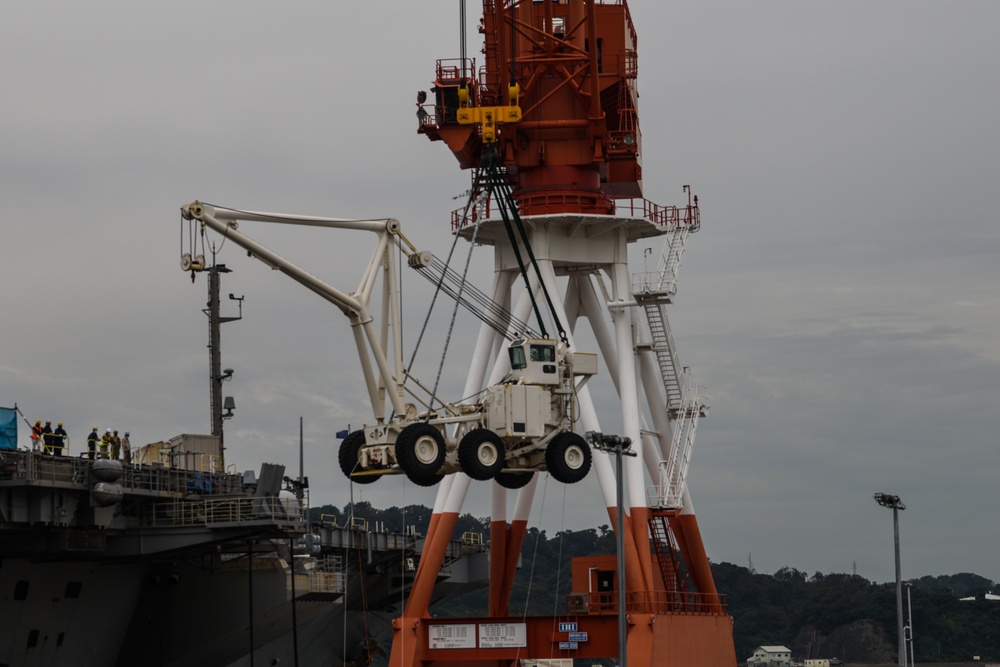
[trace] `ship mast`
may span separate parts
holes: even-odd
[[[207,308],[202,311],[209,317],[210,392],[211,435],[218,437],[220,468],[225,469],[225,455],[223,422],[232,416],[235,405],[232,397],[222,397],[222,383],[232,378],[233,369],[221,369],[221,324],[238,320],[242,317],[242,302],[244,297],[235,297],[232,293],[229,298],[239,303],[239,316],[221,317],[220,310],[221,274],[232,272],[223,264],[216,264],[213,256],[213,265],[207,269],[208,275],[208,299]]]

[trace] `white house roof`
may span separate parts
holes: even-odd
[[[779,652],[790,653],[790,649],[784,646],[760,646],[757,650],[762,650],[771,653],[777,653]]]

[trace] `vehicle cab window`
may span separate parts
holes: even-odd
[[[526,368],[527,362],[523,345],[511,346],[509,349],[510,362],[513,370],[518,370]]]

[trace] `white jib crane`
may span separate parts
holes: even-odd
[[[375,422],[347,435],[338,454],[343,472],[359,483],[370,483],[387,473],[404,473],[415,483],[426,486],[438,483],[444,474],[461,471],[476,479],[494,479],[508,488],[522,487],[536,470],[547,470],[559,481],[572,484],[584,478],[591,467],[591,452],[584,438],[573,432],[576,393],[597,370],[596,355],[577,353],[552,339],[519,337],[511,342],[508,350],[512,371],[504,380],[490,386],[478,402],[457,404],[440,401],[404,368],[400,330],[401,312],[394,256],[396,248],[406,256],[410,268],[429,271],[434,259],[430,252],[421,252],[401,233],[398,219],[355,220],[246,211],[214,206],[195,201],[180,208],[184,219],[198,222],[241,247],[273,269],[278,270],[341,309],[350,321]],[[373,232],[376,237],[375,247],[355,292],[336,289],[238,230],[241,220]],[[380,273],[382,278],[382,317],[378,330],[369,306]],[[180,267],[186,271],[205,269],[204,258],[183,255]],[[428,393],[426,397],[415,393],[406,380]],[[423,406],[403,401],[407,394]]]

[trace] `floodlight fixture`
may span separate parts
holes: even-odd
[[[905,510],[906,506],[898,495],[894,495],[885,493],[875,493],[874,498],[879,505],[892,509]]]
[[[233,417],[233,412],[236,406],[234,400],[232,396],[226,396],[224,400],[224,407],[223,405],[224,414],[221,416],[224,421]]]

